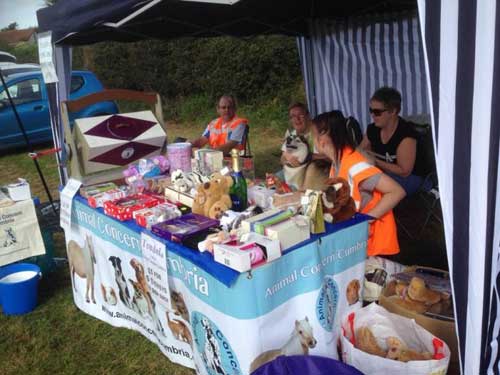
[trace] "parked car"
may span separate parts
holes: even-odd
[[[25,128],[31,143],[36,144],[52,141],[52,134],[49,116],[49,107],[47,91],[41,71],[15,74],[7,77],[6,84]],[[25,145],[25,142],[4,88],[0,82],[0,149],[6,149]],[[70,99],[74,99],[103,90],[103,86],[94,74],[88,71],[74,71],[71,78]],[[109,101],[94,104],[70,115],[70,122],[77,118],[119,113],[115,102]]]
[[[7,76],[19,73],[26,72],[40,71],[40,66],[36,64],[20,64],[4,62],[0,62],[0,69],[5,78],[5,76]]]
[[[15,56],[9,53],[4,51],[0,51],[0,62],[4,62],[15,63],[17,59],[16,58]]]

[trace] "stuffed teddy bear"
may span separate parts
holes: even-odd
[[[224,176],[217,173],[212,176],[210,181],[199,185],[196,191],[193,204],[192,211],[194,213],[206,216],[215,219],[220,219],[223,213],[227,210],[231,208],[232,204],[229,194],[229,190],[233,183],[231,176]]]
[[[324,220],[330,223],[346,220],[352,217],[356,211],[356,207],[354,201],[350,195],[350,188],[348,183],[345,179],[338,177],[334,178],[331,178],[326,181],[328,187],[322,195],[323,209]]]

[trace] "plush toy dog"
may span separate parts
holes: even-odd
[[[231,176],[225,176],[215,173],[209,182],[206,182],[198,186],[194,199],[192,211],[194,213],[206,216],[215,219],[220,219],[223,213],[227,210],[231,208],[232,204],[229,194],[229,190],[233,182]]]
[[[410,282],[408,289],[408,296],[413,300],[425,303],[427,305],[433,305],[441,300],[442,296],[439,292],[430,289],[426,287],[424,280],[418,277],[413,277]]]
[[[432,359],[432,354],[428,352],[420,352],[408,348],[401,340],[396,337],[391,336],[386,338],[387,350],[384,350],[378,343],[376,338],[370,328],[366,327],[357,328],[355,337],[356,339],[355,346],[366,353],[404,362],[420,360],[428,360]]]
[[[424,280],[418,277],[413,277],[409,284],[400,281],[396,282],[392,282],[394,284],[394,294],[389,297],[391,301],[407,310],[414,311],[421,314],[429,311],[434,313],[441,314],[448,312],[451,307],[451,301],[449,295],[429,289],[425,284]]]
[[[342,178],[338,177],[328,179],[327,182],[328,187],[322,196],[324,220],[331,223],[346,220],[352,217],[356,211],[354,200],[350,197],[350,188],[348,182]]]
[[[419,352],[408,348],[402,341],[395,337],[387,337],[386,341],[388,348],[387,354],[386,358],[396,360],[403,362],[422,360],[428,360],[432,359],[432,354],[428,352]]]
[[[376,338],[372,332],[368,327],[364,326],[357,329],[356,331],[355,338],[356,338],[355,345],[357,348],[369,354],[376,355],[382,357],[386,356],[387,352],[382,349],[377,342]]]

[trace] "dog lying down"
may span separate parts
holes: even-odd
[[[295,157],[296,157],[300,164],[297,168],[286,164],[283,167],[285,182],[297,190],[313,189],[314,190],[324,190],[326,186],[325,182],[328,177],[329,167],[329,163],[321,160],[312,160],[312,154],[309,150],[309,146],[306,137],[299,135],[291,135],[287,137],[285,145],[285,151]]]

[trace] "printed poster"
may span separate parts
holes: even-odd
[[[45,249],[36,214],[34,204],[32,200],[18,201],[13,205],[6,207],[0,208],[0,266],[12,263],[33,256],[45,254]]]
[[[166,253],[153,248],[146,260],[140,231],[92,209],[76,199],[73,203],[72,231],[66,240],[70,267],[80,267],[88,277],[82,278],[76,273],[72,276],[75,303],[81,310],[112,325],[136,330],[158,345],[160,349],[171,361],[196,369],[196,374],[209,375],[246,375],[278,355],[317,355],[337,359],[337,344],[340,331],[340,322],[343,315],[360,308],[368,227],[366,222],[354,225],[309,243],[271,263],[254,269],[250,278],[247,273],[242,274],[231,287],[227,287],[203,269],[180,255],[165,242]],[[168,272],[168,293],[170,304],[162,303],[160,293],[153,293],[153,286],[147,280],[149,262],[160,263],[161,254],[166,254],[165,268]]]

